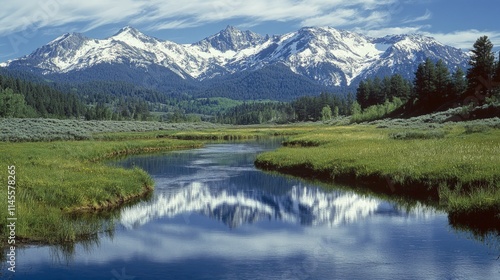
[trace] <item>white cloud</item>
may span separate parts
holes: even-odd
[[[363,26],[369,28],[376,26],[382,26],[389,22],[390,18],[390,14],[386,11],[366,11],[359,9],[351,8],[346,9],[341,9],[333,11],[327,14],[324,14],[319,16],[306,19],[301,22],[301,26],[323,26],[344,27]]]
[[[0,11],[0,35],[7,35],[15,32],[28,30],[32,32],[39,28],[50,27],[56,27],[67,24],[74,23],[84,23],[88,25],[83,31],[90,30],[109,23],[124,21],[128,18],[136,15],[142,8],[145,2],[134,0],[109,0],[105,1],[95,0],[88,0],[75,2],[71,1],[57,0],[40,1],[38,0],[26,0],[22,1],[10,1],[7,3],[2,3],[2,8]]]
[[[8,36],[17,32],[33,33],[42,28],[49,29],[71,28],[71,31],[84,32],[112,23],[137,26],[141,29],[150,30],[178,29],[201,26],[210,23],[233,19],[242,20],[244,26],[254,26],[260,23],[270,21],[290,22],[302,26],[330,26],[354,30],[375,37],[391,34],[412,33],[421,33],[434,37],[443,43],[466,49],[471,47],[475,40],[482,35],[488,35],[496,46],[500,45],[500,32],[472,30],[461,30],[450,33],[429,33],[430,25],[405,26],[431,19],[432,13],[428,9],[423,15],[394,23],[393,16],[400,13],[407,1],[387,0],[258,0],[251,1],[241,0],[217,0],[213,1],[199,0],[173,1],[175,0],[90,0],[78,1],[56,0],[24,0],[22,1],[3,1],[0,11],[0,36]],[[75,26],[84,26],[76,31]],[[399,23],[400,27],[392,27]]]
[[[306,19],[302,21],[302,26],[342,26],[348,24],[352,18],[358,11],[354,9],[340,9],[327,14],[317,16]]]
[[[351,26],[355,24],[368,24],[367,16],[373,22],[384,22],[397,5],[398,1],[392,0],[278,0],[271,1],[263,0],[246,1],[242,0],[218,0],[214,1],[196,0],[187,1],[159,0],[94,0],[76,1],[54,0],[26,0],[22,1],[10,1],[3,3],[0,12],[0,35],[6,35],[31,28],[55,27],[71,23],[84,23],[84,32],[111,23],[131,23],[140,24],[149,29],[175,29],[198,26],[208,23],[237,18],[245,20],[249,25],[253,22],[274,21],[294,21],[306,23],[317,23],[322,25]],[[334,19],[338,15],[342,16],[339,20]]]
[[[417,22],[424,21],[428,20],[432,18],[432,12],[431,14],[430,10],[426,10],[425,14],[421,16],[411,19],[404,20],[403,23],[407,24],[408,23],[413,23]]]
[[[500,32],[490,31],[483,31],[472,29],[466,30],[457,31],[450,33],[438,33],[424,32],[424,34],[435,38],[439,41],[444,44],[451,45],[458,48],[467,49],[472,49],[475,42],[478,38],[485,35],[488,36],[492,43],[496,46],[500,46]]]
[[[148,30],[154,30],[173,29],[180,29],[185,28],[194,27],[198,26],[198,22],[196,22],[185,20],[175,20],[163,23],[159,23],[148,26]]]

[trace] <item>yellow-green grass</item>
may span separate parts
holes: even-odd
[[[321,177],[325,179],[336,179],[362,182],[365,186],[383,190],[389,193],[404,193],[416,196],[433,198],[446,207],[452,217],[459,219],[463,217],[469,218],[482,215],[492,216],[499,220],[500,206],[500,129],[493,129],[476,133],[468,133],[463,127],[456,125],[443,128],[438,134],[434,130],[409,131],[409,137],[393,137],[397,133],[405,135],[403,130],[379,129],[369,126],[327,127],[309,134],[296,136],[284,143],[285,147],[257,156],[256,165],[264,169],[275,170],[302,176]]]
[[[8,166],[15,166],[15,201],[16,233],[18,241],[37,241],[51,243],[81,239],[103,230],[102,221],[84,222],[71,216],[76,212],[111,208],[147,194],[152,190],[153,181],[146,172],[137,168],[129,170],[104,164],[103,159],[125,154],[160,151],[201,146],[199,142],[165,139],[148,139],[129,141],[79,141],[24,143],[0,143],[0,161],[4,165],[0,177],[5,190],[0,193],[0,227],[1,238],[6,242],[8,234],[6,224],[8,216],[7,203]]]

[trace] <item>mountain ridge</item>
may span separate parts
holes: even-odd
[[[458,67],[467,68],[468,55],[460,50],[443,44],[430,37],[417,34],[403,34],[374,38],[350,31],[337,29],[330,27],[304,27],[296,31],[280,35],[260,35],[251,31],[245,31],[229,26],[217,33],[192,44],[181,44],[149,36],[130,26],[126,26],[113,35],[104,39],[91,39],[79,33],[67,33],[60,36],[26,56],[0,64],[4,67],[26,70],[52,76],[65,75],[76,75],[83,70],[90,71],[99,64],[124,65],[137,72],[147,72],[152,68],[163,68],[186,80],[203,81],[244,72],[258,71],[272,65],[285,65],[291,72],[303,76],[320,85],[333,88],[353,86],[363,79],[375,76],[383,76],[398,73],[407,78],[412,78],[417,66],[428,57],[436,61],[442,59],[453,72]]]

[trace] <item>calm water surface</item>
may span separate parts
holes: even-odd
[[[449,226],[446,214],[419,204],[409,207],[353,192],[322,188],[313,184],[281,176],[264,173],[254,168],[253,162],[257,153],[274,148],[276,143],[208,144],[205,148],[158,155],[136,156],[120,161],[120,165],[141,167],[149,172],[156,181],[155,193],[151,199],[122,209],[115,219],[116,227],[111,234],[102,233],[94,242],[78,244],[72,249],[63,250],[58,247],[34,246],[19,250],[16,279],[110,279],[114,280],[137,279],[500,279],[499,247],[472,239],[470,234],[457,232]],[[3,272],[4,278],[12,274]]]

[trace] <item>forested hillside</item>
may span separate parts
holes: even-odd
[[[148,99],[156,98],[154,94],[134,89],[122,83],[98,82],[84,84],[64,85],[55,84],[45,81],[34,75],[28,73],[1,71],[0,76],[0,117],[16,117],[20,118],[31,117],[54,118],[83,118],[89,120],[100,120],[105,119],[122,120],[126,119],[145,120],[149,119]]]
[[[77,118],[84,115],[87,110],[83,103],[74,94],[66,94],[46,85],[42,85],[30,82],[26,82],[17,78],[1,75],[0,76],[0,117],[28,117]]]

